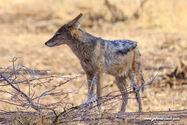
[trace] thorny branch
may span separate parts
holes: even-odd
[[[10,84],[10,86],[20,93],[23,97],[24,95],[24,98],[28,101],[29,105],[31,105],[32,108],[38,111],[39,110],[43,107],[41,107],[37,106],[33,103],[31,98],[30,98],[23,92],[12,84],[6,77],[1,74],[0,75],[0,76]],[[24,107],[27,105],[22,105]]]
[[[88,115],[94,113],[90,111],[97,109],[95,108],[101,106],[106,106],[114,104],[116,105],[114,105],[100,113],[101,113],[101,117],[112,110],[119,103],[119,99],[123,100],[120,98],[122,94],[130,94],[135,92],[131,91],[130,87],[128,88],[126,93],[118,94],[115,93],[120,91],[113,91],[99,98],[97,98],[92,101],[88,101],[76,106],[73,105],[75,104],[68,102],[63,101],[67,99],[70,92],[64,92],[61,88],[60,91],[54,92],[58,88],[69,82],[74,79],[78,78],[81,76],[77,76],[72,78],[67,78],[67,80],[63,82],[61,81],[58,85],[54,85],[52,88],[41,93],[40,95],[36,96],[32,86],[37,87],[37,85],[41,86],[52,81],[57,78],[62,78],[59,76],[50,76],[38,77],[40,78],[35,77],[35,71],[40,72],[39,70],[33,70],[24,66],[20,64],[16,65],[15,62],[18,59],[14,57],[13,62],[13,66],[10,66],[6,68],[4,68],[4,71],[0,73],[0,86],[4,87],[11,86],[12,89],[17,91],[16,92],[14,91],[0,90],[0,93],[3,93],[11,95],[11,99],[0,98],[0,102],[1,102],[18,107],[24,107],[27,109],[30,107],[35,110],[38,111],[45,110],[49,110],[53,111],[53,124],[62,123],[64,118],[65,119],[69,119],[71,121],[72,119],[81,118],[79,117],[86,113]],[[63,95],[63,97],[60,101],[53,103],[46,104],[42,104],[42,100],[40,103],[41,98],[51,95],[54,96],[59,96]],[[143,87],[153,84],[157,77],[159,73],[163,70],[165,66],[164,67],[165,60],[160,67],[157,74],[151,79],[151,82],[149,82],[143,86],[136,87],[136,91],[138,91]],[[20,84],[23,84],[29,86],[29,90],[28,94],[23,92],[20,88]],[[57,113],[58,109],[59,106],[63,108],[64,112]],[[32,77],[28,78],[27,77],[24,72],[30,73]],[[75,91],[79,91],[82,86],[81,84],[81,86]],[[108,87],[109,86],[106,86],[101,89],[104,89]],[[66,105],[70,104],[71,106],[70,108]],[[8,70],[10,73],[6,74]],[[65,103],[65,106],[61,106],[64,105]],[[61,121],[58,120],[60,119]]]
[[[45,83],[49,83],[50,82],[55,78],[61,78],[63,77],[56,76],[52,76],[38,77],[40,78],[35,77],[35,71],[38,73],[36,74],[40,73],[40,70],[33,70],[24,66],[20,64],[17,64],[16,66],[15,61],[19,58],[15,57],[14,57],[12,61],[12,66],[10,66],[6,68],[0,68],[1,72],[0,73],[0,81],[1,85],[0,86],[5,87],[5,90],[0,90],[1,93],[3,93],[11,95],[11,98],[9,99],[5,98],[1,98],[0,101],[1,102],[2,102],[16,106],[27,107],[27,109],[30,107],[37,111],[44,110],[42,109],[49,110],[54,110],[59,104],[60,106],[62,102],[63,103],[61,99],[59,102],[58,102],[47,104],[40,104],[39,101],[41,98],[50,95],[57,96],[61,95],[65,95],[64,99],[68,97],[68,93],[67,92],[63,92],[63,90],[55,92],[52,91],[54,90],[64,84],[65,84],[74,79],[78,77],[71,78],[65,82],[59,82],[61,83],[57,86],[54,86],[51,90],[47,90],[44,92],[39,96],[35,96],[34,97],[35,93],[33,89],[34,88],[38,85],[40,86],[44,85],[45,87]],[[20,89],[20,85],[23,84],[29,87],[29,89],[28,94],[24,92]],[[12,90],[9,92],[6,87],[11,86]],[[31,76],[30,78],[26,78],[30,75],[27,74],[31,74]],[[34,99],[35,100],[38,99],[35,103]],[[4,71],[1,70],[4,69]],[[44,72],[44,70],[41,71]],[[32,88],[31,86],[32,84]],[[31,93],[32,91],[32,95]]]
[[[146,84],[136,87],[135,91],[131,91],[130,87],[126,89],[128,90],[127,92],[115,95],[112,94],[118,91],[114,91],[109,93],[108,94],[96,99],[93,101],[87,101],[86,103],[80,104],[82,105],[72,107],[66,110],[66,109],[58,115],[56,115],[55,120],[52,122],[57,125],[59,117],[62,116],[63,116],[63,117],[69,113],[69,111],[73,111],[71,112],[73,113],[75,109],[79,111],[79,110],[83,109],[81,110],[90,110],[102,105],[108,105],[109,103],[109,101],[114,100],[117,98],[122,96],[122,94],[129,94],[134,93],[147,86],[148,85],[149,85],[153,84],[156,79],[156,78],[161,71],[166,67],[166,68],[169,66],[164,66],[166,59],[165,59],[159,68],[157,74],[153,77],[151,81]],[[111,110],[114,106],[113,107],[107,110],[106,110],[101,114],[102,116]],[[111,104],[114,104],[115,102],[116,101],[112,101]],[[59,122],[59,123],[63,123],[64,122]],[[117,102],[119,103],[118,100]],[[96,105],[93,105],[94,104]]]

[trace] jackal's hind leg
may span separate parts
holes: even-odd
[[[143,111],[142,110],[142,106],[140,94],[140,88],[138,88],[139,86],[137,82],[138,77],[140,77],[138,74],[136,77],[136,75],[131,72],[130,74],[129,72],[129,77],[131,81],[132,86],[133,84],[133,89],[135,93],[136,99],[139,105],[139,112]]]
[[[133,89],[135,92],[136,99],[139,105],[139,111],[140,113],[142,111],[142,107],[140,94],[139,89],[138,91],[136,87],[139,87],[137,86],[133,86]]]
[[[123,98],[121,109],[120,113],[121,112],[125,112],[126,111],[126,107],[128,100],[128,95],[126,87],[126,76],[116,76],[115,79],[118,87],[122,95],[122,100]]]

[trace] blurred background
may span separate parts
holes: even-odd
[[[160,68],[164,68],[160,73],[153,85],[147,87],[146,91],[143,95],[143,111],[166,110],[169,108],[173,110],[186,108],[186,100],[187,90],[186,86],[187,70],[187,22],[186,24],[187,17],[186,10],[187,4],[187,0],[103,0],[0,0],[0,67],[3,68],[12,64],[11,61],[14,57],[21,57],[18,62],[30,68],[39,70],[48,69],[53,74],[71,77],[81,75],[82,77],[74,80],[67,86],[66,91],[70,91],[75,90],[83,84],[79,92],[78,94],[72,96],[71,101],[78,105],[82,102],[82,99],[86,100],[87,84],[83,82],[87,79],[86,78],[80,65],[79,61],[71,51],[67,45],[64,45],[52,48],[47,47],[43,44],[54,35],[58,28],[74,18],[80,13],[84,14],[81,26],[84,30],[93,35],[99,37],[112,40],[117,39],[129,39],[138,42],[138,46],[143,58],[144,63],[143,68],[144,76],[147,82],[151,81],[152,76],[156,74]],[[104,85],[111,85],[105,89],[105,94],[117,89],[114,80],[112,76],[105,75],[104,81]],[[138,107],[135,99],[131,99],[128,104],[127,111],[137,111]],[[50,101],[55,101],[61,98],[59,97],[49,97]],[[59,79],[54,82],[47,85],[49,87],[59,82],[62,79]],[[36,92],[42,92],[46,87],[41,88]],[[2,104],[2,108],[7,109],[6,105]],[[42,101],[48,101],[49,99],[45,99]],[[119,110],[118,106],[116,109]]]

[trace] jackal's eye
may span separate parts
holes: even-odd
[[[56,33],[55,36],[56,37],[60,36],[60,34],[58,33]]]
[[[67,29],[71,29],[73,27],[71,26],[67,26]]]

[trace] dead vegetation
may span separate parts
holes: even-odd
[[[4,110],[1,110],[2,114],[1,115],[1,119],[0,123],[3,124],[9,123],[10,124],[57,124],[66,123],[71,124],[69,123],[75,124],[80,122],[83,123],[93,124],[98,123],[96,124],[110,123],[127,122],[124,117],[118,118],[117,122],[114,118],[110,116],[109,112],[115,108],[120,102],[120,98],[121,94],[116,94],[117,91],[113,91],[99,98],[94,99],[94,98],[82,103],[82,104],[78,105],[73,102],[68,101],[70,92],[64,92],[63,85],[78,77],[70,78],[66,78],[65,82],[61,81],[57,84],[53,85],[50,89],[47,89],[40,94],[36,94],[35,91],[37,88],[42,86],[47,87],[47,83],[51,83],[57,78],[61,76],[55,76],[49,75],[47,70],[33,70],[27,67],[15,62],[19,58],[14,57],[12,61],[12,65],[5,68],[1,67],[0,80],[0,86],[2,87],[0,90],[1,95],[5,95],[0,100],[0,102],[12,106],[10,107],[15,107],[16,111],[12,112],[8,112]],[[42,99],[48,96],[59,96],[61,97],[60,101],[56,102],[43,102]],[[128,92],[124,94],[135,93],[128,87]],[[105,107],[104,110],[100,109],[101,107]],[[101,89],[108,88],[106,86]],[[78,92],[81,86],[76,91]],[[62,109],[61,113],[59,109]],[[135,124],[135,121],[131,122]],[[153,79],[151,82],[155,81]]]
[[[162,75],[160,79],[159,84],[163,86],[163,85],[165,86],[169,85],[170,87],[170,88],[182,86],[187,84],[187,65],[186,61],[183,60],[179,62],[177,66],[176,66],[172,72],[168,72],[166,75]]]
[[[113,91],[99,98],[93,98],[87,101],[83,102],[79,105],[73,103],[75,102],[67,101],[71,98],[70,93],[77,94],[82,86],[82,84],[76,91],[76,93],[70,92],[65,92],[63,86],[72,80],[81,76],[77,76],[72,78],[68,78],[64,81],[61,80],[58,84],[53,85],[51,88],[47,88],[48,84],[54,82],[54,80],[61,76],[54,76],[48,74],[48,70],[34,70],[27,67],[19,63],[18,58],[14,57],[12,61],[12,65],[5,68],[0,67],[0,87],[1,85],[0,93],[5,96],[0,98],[0,102],[8,105],[12,107],[15,107],[14,111],[9,111],[1,110],[0,117],[0,124],[33,124],[43,124],[47,125],[54,124],[101,124],[137,124],[151,123],[152,121],[145,118],[148,113],[119,113],[113,114],[110,112],[116,108],[120,104],[121,98],[121,94],[117,94],[118,91]],[[184,109],[180,111],[171,112],[169,117],[162,114],[164,118],[168,119],[172,117],[172,121],[178,121],[185,118],[187,113]],[[53,96],[51,97],[59,96],[61,97],[60,101],[54,102],[45,102],[41,100],[49,96]],[[36,94],[36,89],[42,87],[40,86],[45,86],[46,90],[41,92],[40,94]],[[159,71],[151,80],[146,86],[153,84],[157,77],[159,73]],[[128,88],[127,94],[135,93],[132,89]],[[159,69],[160,72],[165,68],[163,63]],[[108,85],[102,88],[104,91],[108,86]],[[155,115],[161,112],[155,112],[154,111]],[[139,89],[143,86],[141,86],[136,89]],[[154,116],[149,118],[154,119]]]

